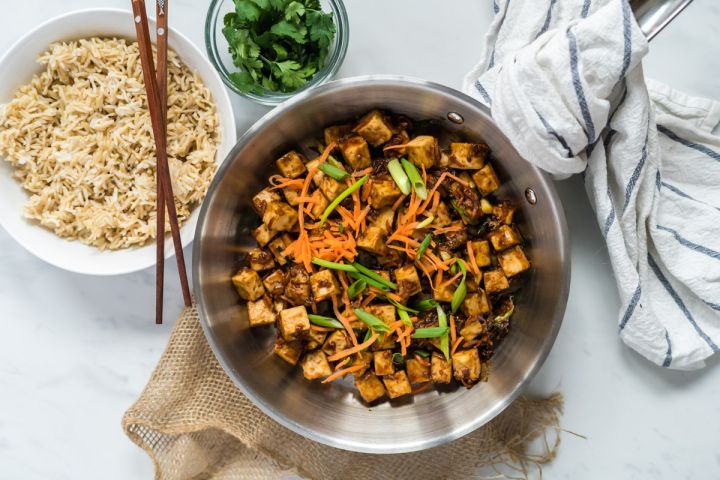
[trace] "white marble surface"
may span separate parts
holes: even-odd
[[[119,424],[123,412],[139,394],[167,340],[171,324],[153,326],[153,270],[112,278],[93,278],[63,272],[34,259],[0,229],[0,475],[0,479],[109,479],[152,478],[152,465],[146,455],[123,435]],[[572,248],[572,284],[565,322],[549,359],[529,389],[530,393],[562,392],[567,397],[563,426],[588,437],[586,441],[566,434],[557,459],[544,470],[545,479],[653,479],[720,478],[720,402],[720,367],[715,359],[702,371],[686,373],[658,369],[624,347],[615,334],[618,301],[604,244],[578,178],[557,184],[567,212]],[[351,45],[340,76],[373,73],[412,74],[459,88],[462,75],[474,64],[479,44],[492,15],[489,0],[437,1],[347,0],[351,21]],[[710,0],[699,0],[654,41],[645,65],[648,75],[698,95],[720,98],[720,46],[716,30],[720,22],[720,4]],[[6,50],[21,34],[43,20],[65,11],[94,6],[129,7],[129,0],[0,0],[4,13],[0,21],[0,53]],[[200,45],[207,1],[172,0],[172,24]],[[173,319],[181,305],[173,262],[167,264],[166,319]],[[235,103],[241,133],[266,110],[239,99]]]

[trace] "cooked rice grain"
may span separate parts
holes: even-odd
[[[14,99],[0,109],[0,154],[15,168],[14,175],[31,195],[24,214],[62,237],[75,239],[103,250],[143,245],[156,236],[156,210],[155,149],[137,44],[120,39],[89,38],[65,43],[54,43],[38,58],[46,69],[17,91]],[[210,92],[173,52],[168,53],[168,155],[179,221],[186,220],[194,207],[203,199],[215,170],[215,158],[219,137],[219,122]]]

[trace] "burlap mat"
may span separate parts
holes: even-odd
[[[349,452],[329,447],[310,441],[279,425],[264,414],[236,389],[215,358],[203,334],[196,309],[190,308],[184,311],[174,328],[168,345],[141,396],[124,415],[122,425],[126,434],[149,454],[156,466],[156,479],[259,479],[282,478],[293,475],[317,479],[391,479],[410,478],[414,480],[490,476],[499,471],[522,477],[553,458],[559,442],[558,418],[562,408],[562,397],[558,394],[539,401],[521,397],[490,423],[457,441],[422,452],[392,455],[374,455]],[[539,451],[530,453],[532,442]]]

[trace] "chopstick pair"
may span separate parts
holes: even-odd
[[[175,251],[182,292],[185,305],[190,306],[192,302],[189,289],[186,269],[167,157],[167,39],[168,35],[167,20],[167,0],[157,0],[156,6],[157,24],[157,71],[154,64],[145,3],[145,0],[131,0],[148,104],[156,147],[157,169],[157,228],[156,237],[157,241],[156,260],[156,324],[162,323],[163,309],[164,270],[165,211],[166,207],[170,222],[172,239]]]

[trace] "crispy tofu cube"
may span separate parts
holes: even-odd
[[[502,225],[495,230],[489,233],[488,237],[493,247],[497,251],[501,251],[513,246],[521,243],[522,239],[519,233],[511,226],[506,225]]]
[[[406,367],[408,379],[411,384],[425,383],[431,381],[431,365],[430,361],[424,360],[422,362],[416,359],[408,359],[406,362]]]
[[[359,122],[355,128],[355,132],[362,136],[371,146],[376,147],[390,140],[393,134],[392,129],[388,121],[382,113],[378,110],[373,110],[364,116]]]
[[[449,165],[449,154],[445,152],[441,151],[440,158],[438,162],[437,166],[442,168],[444,167],[448,167]]]
[[[389,207],[384,209],[377,212],[370,223],[370,226],[380,228],[385,234],[389,234],[392,230],[394,222],[395,212]]]
[[[488,241],[474,241],[471,243],[473,251],[475,255],[475,260],[479,268],[485,267],[491,264],[490,246]]]
[[[281,254],[293,241],[291,237],[286,233],[285,233],[274,239],[268,244],[268,248],[272,254],[275,260],[278,264],[282,266],[287,263],[287,258]]]
[[[347,188],[346,185],[326,175],[325,174],[320,182],[319,188],[327,199],[329,201],[333,201],[343,191]]]
[[[325,196],[320,190],[315,190],[311,196],[312,201],[313,203],[310,210],[313,217],[318,218],[322,215],[329,204],[330,203]]]
[[[307,160],[303,155],[295,151],[290,151],[277,160],[276,161],[276,165],[283,176],[293,179],[298,177],[306,171],[305,164]]]
[[[395,270],[395,277],[398,288],[397,292],[400,297],[406,299],[415,294],[420,293],[422,289],[419,277],[414,265],[412,264],[408,264]]]
[[[489,313],[491,311],[488,299],[486,293],[482,290],[481,290],[467,294],[462,304],[461,308],[464,313],[469,316],[474,315],[483,315]]]
[[[372,207],[378,210],[392,206],[402,193],[393,179],[389,176],[373,177],[369,198],[368,200]]]
[[[272,254],[265,250],[260,248],[256,248],[251,250],[248,254],[248,261],[252,270],[257,271],[261,271],[268,270],[274,268],[275,264]]]
[[[431,377],[434,382],[448,384],[452,378],[451,362],[445,359],[444,355],[437,352],[433,352],[431,358]]]
[[[396,321],[396,308],[392,305],[371,305],[365,308],[366,311],[371,314],[383,321],[386,325],[390,325]]]
[[[509,288],[509,283],[502,269],[495,269],[493,270],[485,271],[483,274],[483,279],[485,290],[488,294],[491,294],[499,292]]]
[[[472,175],[473,180],[477,186],[480,192],[484,196],[486,196],[498,189],[500,186],[500,182],[495,172],[490,163],[487,163],[486,165]]]
[[[332,370],[325,354],[320,350],[316,350],[307,352],[300,362],[303,372],[304,377],[309,380],[313,380],[328,376],[332,374]]]
[[[319,302],[331,297],[332,295],[341,293],[334,275],[331,270],[325,269],[311,275],[310,280],[312,293],[315,301]]]
[[[384,232],[378,227],[368,227],[362,235],[357,240],[357,247],[374,254],[378,255],[382,255],[386,253],[388,249],[386,243],[386,237]]]
[[[460,169],[481,169],[485,164],[485,160],[489,149],[487,145],[483,144],[463,143],[450,143],[449,167]]]
[[[435,213],[435,218],[433,222],[433,226],[442,227],[448,226],[452,224],[453,220],[450,216],[450,212],[446,204],[441,201],[439,203]]]
[[[515,247],[504,251],[498,254],[498,261],[504,272],[507,277],[511,277],[528,269],[530,265],[520,245]]]
[[[240,296],[245,300],[254,301],[261,297],[265,292],[262,281],[256,271],[245,267],[241,269],[232,277],[232,281]]]
[[[292,365],[296,365],[303,352],[303,347],[301,341],[293,341],[289,342],[279,337],[274,344],[274,353],[287,362]]]
[[[281,270],[277,270],[266,276],[263,280],[263,285],[266,291],[273,297],[278,297],[283,295],[285,289],[286,277],[285,273]]]
[[[301,338],[306,336],[310,330],[310,323],[307,314],[307,309],[303,306],[299,306],[287,309],[280,312],[280,317],[279,330],[283,338],[289,341]]]
[[[263,216],[263,221],[271,231],[292,231],[296,229],[298,224],[298,214],[296,209],[294,209],[284,202],[277,201],[271,203],[266,206]]]
[[[501,221],[507,225],[509,225],[513,223],[514,214],[516,210],[510,202],[504,201],[497,205],[492,207],[492,214],[498,218]]]
[[[264,215],[267,205],[268,205],[274,202],[278,202],[282,200],[278,192],[269,188],[265,188],[253,197],[252,200],[253,206],[259,215]]]
[[[317,170],[313,177],[313,183],[319,187],[323,178],[326,176],[321,170]],[[322,159],[319,157],[308,162],[306,166],[309,172],[311,171],[322,163]]]
[[[252,327],[271,324],[275,323],[276,317],[271,301],[267,296],[264,296],[255,301],[249,301],[247,304],[248,317],[251,328]]]
[[[374,352],[373,356],[374,368],[374,373],[379,376],[389,375],[393,374],[395,370],[392,359],[393,352],[390,350],[382,350]]]
[[[285,298],[294,305],[304,305],[311,295],[310,282],[310,277],[302,265],[294,265],[289,268],[285,290]]]
[[[288,204],[293,207],[297,207],[299,205],[300,191],[289,187],[285,187],[283,191],[284,196]]]
[[[337,125],[325,128],[324,131],[324,140],[326,146],[334,142],[337,143],[343,137],[351,132],[352,132],[352,124],[343,124],[341,125]]]
[[[357,378],[363,376],[365,372],[369,369],[372,364],[373,360],[373,353],[367,351],[363,351],[358,353],[356,357],[354,358],[353,365],[362,365],[363,368],[352,373]]]
[[[340,149],[345,160],[354,170],[360,170],[369,167],[372,163],[369,149],[367,141],[361,135],[351,135],[342,140],[340,144]]]
[[[391,399],[397,398],[404,395],[412,393],[412,388],[405,371],[404,370],[400,370],[391,375],[383,377],[383,382]]]
[[[355,385],[359,393],[365,402],[370,403],[385,396],[385,389],[382,382],[378,378],[377,376],[370,371],[366,371],[361,377],[355,379]]]
[[[352,347],[352,342],[345,331],[337,330],[329,334],[323,345],[322,350],[326,355],[331,356],[341,351],[348,349]]]
[[[473,272],[468,271],[468,274],[466,278],[466,283],[467,291],[473,293],[480,291],[480,282],[482,279],[482,272],[479,276],[475,276]]]
[[[480,362],[478,350],[473,348],[469,350],[461,350],[457,351],[452,355],[453,371],[454,378],[459,381],[468,388],[477,382],[480,377]]]
[[[414,138],[409,142],[406,145],[405,149],[408,160],[419,168],[423,166],[427,169],[434,166],[440,160],[440,151],[437,138],[427,135],[422,135]]]
[[[438,301],[447,302],[451,302],[453,296],[457,285],[449,284],[433,290],[433,298]]]
[[[327,333],[322,331],[315,330],[311,328],[307,336],[306,350],[314,350],[319,348],[323,343],[327,337]]]
[[[273,237],[274,233],[270,231],[266,224],[263,223],[258,227],[252,231],[252,234],[259,246],[262,247],[266,246]]]
[[[464,340],[469,342],[473,340],[486,331],[486,326],[484,321],[482,317],[478,315],[473,315],[468,318],[463,326],[460,330],[460,334]]]

